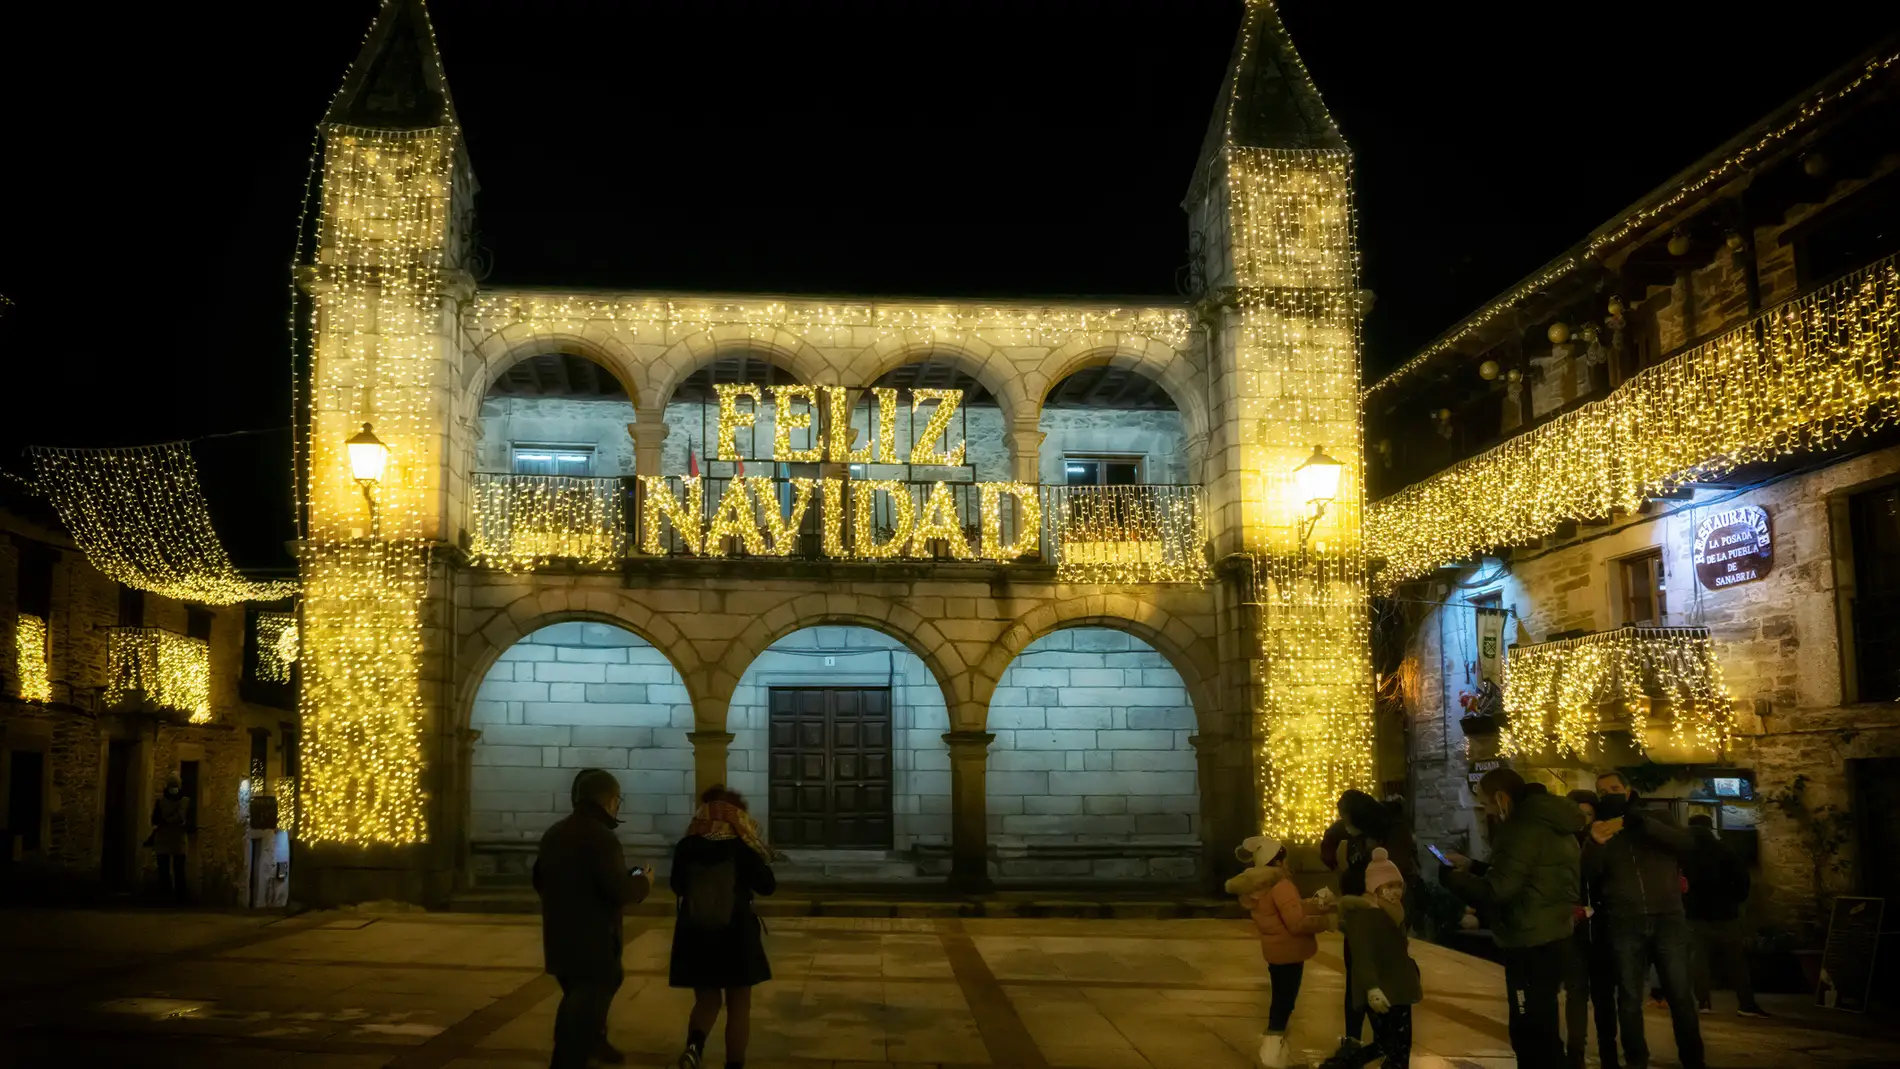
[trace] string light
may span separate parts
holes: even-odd
[[[511,572],[528,571],[560,558],[584,566],[611,566],[619,562],[627,539],[620,479],[476,473],[471,478],[470,489],[474,520],[470,547],[471,563]]]
[[[754,480],[749,483],[758,507],[766,517],[766,526],[770,539],[770,554],[778,556],[787,556],[797,548],[801,527],[813,493],[820,480],[800,477],[789,479],[790,515],[782,511],[776,494],[775,485],[771,480]]]
[[[1891,426],[1900,412],[1900,271],[1891,257],[1758,317],[1693,350],[1637,374],[1603,399],[1574,410],[1377,502],[1366,514],[1366,535],[1374,555],[1385,558],[1382,585],[1419,578],[1443,564],[1550,535],[1565,521],[1590,520],[1637,508],[1650,497],[1754,463],[1832,446]]]
[[[937,404],[930,417],[912,445],[909,463],[915,466],[961,466],[964,462],[967,443],[960,438],[954,447],[946,452],[933,449],[931,444],[947,436],[952,417],[962,402],[964,394],[960,389],[917,388],[912,390],[912,414],[922,405],[935,400]]]
[[[876,456],[881,463],[897,463],[895,426],[898,407],[898,390],[886,387],[873,387],[870,392],[874,395],[878,420],[876,440]]]
[[[843,525],[846,485],[843,479],[822,479],[822,501],[821,517],[823,554],[828,557],[843,558],[849,556],[843,538]]]
[[[860,449],[853,450],[850,446],[851,437],[849,391],[843,386],[823,386],[822,390],[826,398],[829,447],[829,459],[836,463],[859,464],[868,463],[872,456],[872,446],[870,442]],[[880,413],[888,406],[883,404],[884,398],[880,395]],[[887,392],[894,398],[895,394],[893,390]],[[894,442],[894,415],[892,429]]]
[[[1040,544],[1041,511],[1037,488],[1029,483],[1013,482],[980,482],[980,545],[977,556],[991,560],[1015,560],[1038,552]],[[1002,503],[1007,498],[1015,503],[1014,541],[1005,541]]]
[[[918,516],[912,535],[911,555],[915,557],[933,557],[931,542],[941,542],[952,558],[963,559],[970,556],[970,547],[954,494],[946,482],[940,481],[933,484]]]
[[[285,684],[291,682],[291,665],[297,661],[299,654],[299,638],[295,614],[284,612],[259,612],[255,619],[257,650],[256,678],[265,682]]]
[[[715,385],[718,404],[716,450],[715,458],[725,462],[743,457],[736,444],[737,430],[754,427],[757,416],[756,408],[762,397],[760,386],[747,383],[723,383]],[[754,405],[750,408],[741,409],[737,403],[741,397],[750,398]]]
[[[22,613],[16,616],[15,641],[15,666],[19,687],[18,699],[24,702],[50,702],[52,694],[48,661],[48,637],[46,621],[38,616]]]
[[[669,521],[682,539],[687,552],[697,555],[702,551],[701,520],[703,513],[703,486],[700,476],[688,476],[681,479],[683,497],[675,497],[669,489],[667,476],[639,476],[644,487],[642,507],[642,553],[658,555],[666,552],[661,540],[663,521]]]
[[[1888,69],[1900,62],[1900,51],[1872,58],[1857,76],[1839,87],[1825,90],[1801,104],[1790,119],[1772,128],[1665,196],[1608,223],[1587,239],[1579,252],[1565,255],[1461,323],[1364,391],[1366,397],[1393,385],[1427,366],[1434,357],[1450,350],[1490,322],[1513,311],[1518,303],[1578,269],[1585,263],[1601,260],[1631,235],[1646,233],[1654,222],[1677,210],[1686,200],[1758,162],[1766,153],[1781,146],[1789,137],[1810,127],[1819,116],[1862,88],[1877,83]]]
[[[791,463],[817,463],[825,460],[825,451],[811,431],[817,403],[817,387],[808,385],[779,385],[771,387],[775,406],[773,460]],[[793,449],[791,442],[791,432],[796,429],[805,430],[812,446],[802,449]],[[794,402],[803,402],[803,411],[794,411]]]
[[[854,555],[860,559],[887,559],[901,556],[910,542],[915,520],[915,504],[905,483],[893,480],[857,480],[848,485],[854,508]],[[881,543],[877,541],[879,531],[875,521],[875,509],[879,493],[886,495],[891,504],[890,538]]]
[[[1053,502],[1052,534],[1058,582],[1120,584],[1173,583],[1202,583],[1211,577],[1205,549],[1207,540],[1200,487],[1141,485],[1133,486],[1047,487]]]
[[[746,554],[761,555],[768,553],[765,536],[760,527],[754,493],[747,488],[758,481],[770,484],[768,480],[741,477],[734,478],[727,483],[705,532],[703,541],[704,551],[708,556],[725,556],[728,539],[737,540]],[[770,500],[769,487],[765,495]]]
[[[106,704],[113,707],[142,703],[188,713],[190,722],[199,725],[211,720],[209,643],[153,627],[114,627],[107,630],[107,681],[104,693]]]
[[[1671,743],[1719,753],[1727,747],[1734,711],[1707,628],[1626,628],[1577,638],[1513,647],[1507,659],[1503,703],[1508,725],[1499,737],[1500,750],[1509,756],[1554,755],[1589,756],[1595,741],[1609,726],[1600,718],[1603,707],[1619,702],[1631,708],[1630,738],[1640,752],[1646,749],[1645,727],[1651,702],[1667,702]]]
[[[251,600],[273,600],[293,594],[295,582],[257,583],[239,575],[216,536],[187,443],[177,442],[151,446],[106,450],[32,448],[38,485],[59,512],[62,522],[93,566],[118,583],[176,600],[221,605]]]

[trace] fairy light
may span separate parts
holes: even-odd
[[[25,702],[50,702],[52,694],[48,661],[48,634],[45,620],[35,615],[21,613],[16,616],[15,639],[15,670],[19,685],[18,699]]]
[[[878,422],[876,438],[876,457],[880,463],[897,463],[896,436],[896,419],[899,402],[897,389],[885,387],[874,387],[870,392],[874,395]]]
[[[204,640],[191,638],[154,627],[112,627],[107,633],[107,680],[103,697],[109,706],[142,703],[188,713],[191,724],[202,724],[211,720],[209,644]]]
[[[1881,80],[1888,69],[1900,62],[1900,51],[1871,58],[1856,76],[1840,86],[1823,91],[1802,103],[1792,116],[1660,198],[1601,227],[1577,251],[1561,257],[1501,297],[1488,304],[1364,391],[1366,398],[1401,381],[1428,366],[1433,358],[1450,350],[1494,320],[1512,313],[1520,302],[1593,261],[1601,261],[1633,234],[1646,233],[1654,223],[1679,209],[1685,202],[1717,183],[1728,180],[1815,123],[1816,119],[1856,92]]]
[[[931,444],[947,437],[952,417],[962,403],[964,392],[958,389],[917,388],[911,391],[913,415],[921,405],[935,401],[936,405],[930,417],[912,444],[909,464],[916,466],[961,466],[964,462],[967,442],[959,438],[955,446],[947,451],[935,450]]]
[[[1607,728],[1600,710],[1620,703],[1631,710],[1630,736],[1638,751],[1646,749],[1645,729],[1648,708],[1655,702],[1667,703],[1670,740],[1675,744],[1719,753],[1726,748],[1732,728],[1733,706],[1707,628],[1625,628],[1577,638],[1513,647],[1507,659],[1503,705],[1509,726],[1500,734],[1500,750],[1509,756],[1553,755],[1588,756],[1596,749],[1594,742]]]
[[[260,612],[255,619],[257,654],[256,673],[259,680],[272,683],[289,683],[291,679],[291,665],[297,661],[299,654],[299,640],[295,614],[284,612]]]
[[[608,566],[620,561],[626,538],[621,482],[616,478],[474,474],[470,486],[473,512],[470,551],[473,564],[513,572],[529,571],[559,558],[585,566]]]
[[[1890,257],[1811,294],[1788,302],[1676,358],[1644,370],[1608,395],[1380,500],[1366,512],[1366,535],[1373,554],[1387,560],[1379,579],[1386,584],[1422,577],[1444,564],[1547,536],[1567,521],[1591,520],[1637,509],[1649,497],[1726,474],[1743,465],[1826,448],[1890,427],[1900,415],[1900,266]]]
[[[849,556],[843,538],[843,526],[845,507],[845,481],[840,479],[822,479],[821,484],[822,499],[821,518],[823,554],[828,557],[843,558]]]
[[[947,546],[950,556],[961,560],[970,556],[970,548],[955,496],[946,482],[938,481],[933,484],[918,516],[912,535],[912,556],[922,557],[931,556],[930,542],[938,541]]]
[[[779,385],[771,387],[775,407],[773,460],[792,463],[817,463],[825,460],[825,450],[811,430],[817,407],[817,387],[808,385]],[[792,430],[804,430],[812,443],[808,448],[794,449],[791,443]],[[798,403],[803,403],[803,411],[796,411],[793,406]]]
[[[915,504],[905,483],[893,480],[858,480],[850,484],[853,507],[854,531],[853,548],[856,558],[869,560],[894,558],[903,554],[910,542],[915,520]],[[891,503],[891,522],[889,539],[881,543],[877,540],[879,532],[875,522],[875,505],[879,494],[884,494]]]
[[[977,556],[991,560],[1013,560],[1036,553],[1040,545],[1041,511],[1037,488],[1029,483],[1012,482],[987,482],[979,484],[980,518],[980,543]],[[1015,538],[1013,542],[1004,541],[1003,503],[1006,499],[1015,502]]]
[[[669,521],[682,540],[687,551],[696,555],[702,552],[701,527],[703,512],[703,485],[700,476],[688,476],[681,479],[682,497],[677,497],[671,492],[667,476],[639,476],[644,488],[642,506],[642,552],[651,555],[663,554],[666,550],[661,541],[663,521]]]
[[[771,480],[751,480],[749,484],[757,505],[766,518],[766,529],[770,539],[770,554],[777,556],[787,556],[797,549],[803,520],[819,480],[801,477],[789,479],[790,514],[784,512],[777,497],[776,484]]]
[[[1207,562],[1204,511],[1199,487],[1139,485],[1135,486],[1048,487],[1053,502],[1051,527],[1058,582],[1119,584],[1174,583],[1202,583],[1212,576]]]
[[[757,416],[757,407],[762,397],[761,389],[757,385],[746,383],[723,383],[715,385],[718,407],[717,418],[716,459],[727,462],[743,457],[736,443],[737,431],[754,427]],[[741,397],[752,399],[752,408],[741,409],[737,403]]]
[[[769,484],[770,480],[734,477],[727,483],[704,534],[703,545],[707,556],[725,556],[728,539],[737,541],[746,554],[761,555],[768,553],[765,535],[760,526],[754,490],[748,489],[756,483]],[[770,491],[767,487],[764,492],[769,499]]]
[[[851,448],[850,403],[848,388],[840,386],[820,386],[825,398],[828,435],[828,459],[836,463],[859,464],[868,463],[873,455],[871,442],[856,450]],[[892,428],[894,442],[894,418]]]
[[[39,487],[54,505],[65,527],[95,568],[121,584],[176,600],[218,605],[286,597],[296,590],[295,582],[251,582],[237,572],[216,535],[187,443],[178,442],[126,449],[88,450],[37,448],[31,449]]]

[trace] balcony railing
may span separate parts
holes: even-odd
[[[476,564],[508,570],[529,570],[558,562],[572,566],[612,566],[628,556],[709,556],[765,558],[948,561],[978,558],[1038,561],[1056,566],[1060,581],[1095,583],[1202,582],[1209,576],[1202,488],[1190,485],[1038,486],[1026,501],[991,491],[987,519],[982,484],[967,482],[845,480],[837,501],[828,503],[821,484],[804,489],[782,479],[703,477],[698,481],[701,542],[693,546],[672,515],[645,506],[646,489],[633,477],[582,478],[479,473],[472,478],[468,549]],[[691,507],[687,481],[670,476],[665,489],[681,507]]]
[[[1600,735],[1627,730],[1636,749],[1643,752],[1662,741],[1674,749],[1717,753],[1726,745],[1733,709],[1707,628],[1690,627],[1622,628],[1579,637],[1512,647],[1507,658],[1503,705],[1508,725],[1499,742],[1504,753],[1585,756],[1598,747]],[[1652,720],[1666,721],[1660,731],[1652,730]]]
[[[208,642],[154,627],[107,627],[107,679],[104,699],[108,708],[161,710],[186,714],[194,724],[210,720],[210,659]]]

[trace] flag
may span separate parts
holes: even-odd
[[[687,467],[688,476],[694,478],[699,477],[699,463],[694,448],[689,441],[689,451]]]
[[[745,473],[745,468],[743,458],[736,460],[736,471],[735,473],[737,477],[744,477]]]

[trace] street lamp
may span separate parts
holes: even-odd
[[[370,509],[373,537],[379,537],[379,519],[372,488],[382,481],[387,465],[388,447],[373,434],[370,423],[365,422],[361,432],[347,440],[346,447],[352,475],[359,484]]]
[[[1316,444],[1314,453],[1293,471],[1296,486],[1303,500],[1311,509],[1311,516],[1302,521],[1300,529],[1300,543],[1303,550],[1312,529],[1324,515],[1328,505],[1336,500],[1344,467],[1343,463],[1326,454],[1322,446]]]

